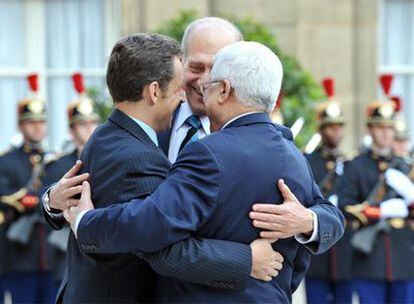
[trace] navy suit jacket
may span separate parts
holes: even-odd
[[[339,210],[323,198],[314,180],[308,163],[292,141],[292,136],[289,129],[273,124],[267,114],[260,113],[247,115],[236,120],[223,130],[186,146],[173,166],[167,178],[153,194],[143,201],[134,199],[128,203],[88,212],[83,217],[78,228],[78,240],[82,249],[92,252],[120,253],[141,250],[147,252],[154,252],[194,235],[210,238],[215,238],[248,244],[258,237],[259,230],[252,227],[248,214],[253,202],[282,202],[283,198],[275,186],[278,179],[283,178],[302,203],[318,212],[320,242],[313,248],[319,252],[325,251],[343,235],[343,218]],[[303,278],[309,255],[293,237],[275,242],[274,248],[284,256],[284,266],[277,277],[270,282],[263,282],[249,278],[246,291],[224,291],[171,278],[163,278],[159,283],[158,300],[176,302],[268,302],[285,303],[291,301],[291,294],[297,283]],[[321,204],[313,205],[316,200],[323,200]]]
[[[244,288],[251,269],[251,253],[248,245],[216,240],[190,238],[160,252],[149,254],[140,254],[147,262],[133,254],[86,254],[81,251],[73,233],[69,236],[67,265],[66,270],[59,294],[58,301],[63,298],[63,302],[149,302],[155,299],[156,277],[153,268],[159,273],[166,276],[172,276],[198,283],[225,288]],[[161,150],[155,145],[144,131],[130,118],[119,110],[114,110],[108,121],[96,130],[86,145],[81,156],[84,165],[82,170],[90,173],[90,181],[93,192],[92,196],[97,208],[103,208],[113,203],[129,200],[137,197],[144,198],[153,192],[165,178],[170,167],[170,163]],[[54,228],[58,229],[64,226],[62,222],[48,217],[46,212],[46,217]],[[158,222],[151,222],[148,226],[157,226]]]

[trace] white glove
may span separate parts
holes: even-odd
[[[385,175],[386,183],[398,193],[402,197],[403,197],[406,202],[406,204],[410,204],[414,202],[414,185],[407,175],[400,171],[392,168],[386,170]]]
[[[380,204],[380,217],[384,219],[389,218],[404,218],[408,216],[409,212],[406,203],[403,199],[398,198],[394,198],[385,201]]]
[[[328,199],[336,208],[338,205],[338,196],[335,194],[333,194],[329,196]]]

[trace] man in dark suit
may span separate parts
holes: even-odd
[[[197,139],[201,139],[210,134],[210,122],[206,114],[206,109],[200,89],[200,82],[209,74],[215,54],[224,46],[243,40],[243,35],[237,27],[227,20],[215,17],[208,17],[195,20],[186,27],[182,40],[181,47],[183,54],[184,77],[183,86],[185,93],[185,98],[174,113],[171,128],[158,133],[159,145],[173,164],[185,145]],[[299,234],[306,228],[306,222],[302,218],[308,214],[307,210],[286,207],[276,210],[268,208],[273,206],[271,204],[254,205],[255,211],[250,214],[256,226],[260,228],[273,230],[261,233],[263,237],[274,238],[281,238]],[[280,219],[287,219],[287,224],[281,224]],[[279,217],[274,217],[276,211]],[[320,216],[316,212],[315,217]]]
[[[121,40],[115,45],[108,64],[107,81],[110,92],[116,104],[116,108],[107,122],[96,130],[82,152],[83,169],[90,173],[90,181],[94,191],[94,199],[99,207],[105,207],[114,202],[129,200],[135,197],[144,198],[153,192],[165,178],[170,167],[169,161],[157,146],[156,132],[169,127],[172,113],[178,104],[181,91],[182,67],[179,58],[180,50],[175,41],[159,35],[138,34],[129,36]],[[260,253],[252,246],[252,252],[248,245],[216,240],[197,239],[193,237],[155,254],[141,254],[150,264],[132,254],[83,254],[71,233],[68,248],[68,263],[60,294],[64,302],[150,302],[154,300],[156,284],[156,277],[151,267],[161,274],[212,286],[231,289],[243,289],[250,274],[255,275],[256,259],[268,261],[264,265],[266,276],[274,276],[281,267],[281,257],[269,248],[270,254],[262,250],[264,243],[259,243]],[[63,209],[68,206],[47,205],[47,200],[44,205],[47,219],[54,228],[59,229],[64,225],[65,221],[60,211],[51,209],[57,207]],[[82,179],[89,174],[83,174],[77,178]],[[76,167],[63,180],[75,171]]]
[[[59,181],[65,174],[76,162],[79,158],[86,143],[98,125],[99,120],[99,116],[96,111],[93,101],[86,96],[83,81],[83,75],[75,72],[72,76],[74,87],[79,95],[77,99],[72,101],[67,108],[69,127],[70,134],[72,138],[72,142],[74,146],[72,150],[62,155],[58,154],[52,155],[44,161],[44,172],[42,178],[43,185],[48,186]],[[48,242],[54,248],[53,253],[53,280],[57,291],[62,281],[66,265],[67,246],[67,242],[70,231],[69,225],[59,230],[52,231],[48,238]]]
[[[154,252],[194,235],[245,243],[249,243],[257,237],[259,231],[253,227],[247,215],[251,209],[252,202],[284,201],[274,186],[277,179],[281,188],[286,187],[282,179],[288,183],[305,207],[295,200],[283,204],[298,204],[305,211],[309,207],[323,215],[323,220],[319,221],[316,228],[313,224],[314,214],[309,211],[304,219],[309,225],[305,232],[309,235],[316,231],[312,241],[304,246],[315,252],[323,252],[343,235],[343,218],[340,212],[329,203],[313,205],[314,201],[322,196],[314,181],[309,165],[292,141],[292,134],[288,129],[273,124],[268,114],[273,108],[280,89],[283,73],[280,61],[267,47],[253,42],[238,42],[225,47],[217,53],[209,79],[201,87],[212,130],[219,132],[186,146],[171,169],[167,178],[154,193],[144,200],[133,200],[126,204],[91,211],[93,206],[89,196],[89,183],[84,182],[82,197],[78,206],[64,212],[77,236],[82,250],[93,253],[115,253],[140,251]],[[158,300],[176,302],[272,302],[285,303],[290,301],[293,285],[303,277],[304,270],[297,272],[295,266],[302,259],[307,260],[308,256],[303,254],[301,244],[293,237],[275,242],[274,247],[284,255],[284,267],[276,278],[266,284],[249,278],[246,290],[229,292],[201,286],[173,278],[163,278],[159,283]]]

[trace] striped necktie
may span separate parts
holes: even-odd
[[[199,117],[194,115],[192,115],[186,119],[185,124],[186,125],[190,127],[188,131],[186,136],[180,146],[179,151],[180,153],[186,144],[194,141],[198,140],[197,131],[202,128],[202,125]]]

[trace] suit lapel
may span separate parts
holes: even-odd
[[[129,117],[121,111],[117,109],[115,109],[109,118],[109,120],[123,129],[127,131],[133,136],[147,145],[152,148],[157,147],[154,143],[142,128],[135,122]]]

